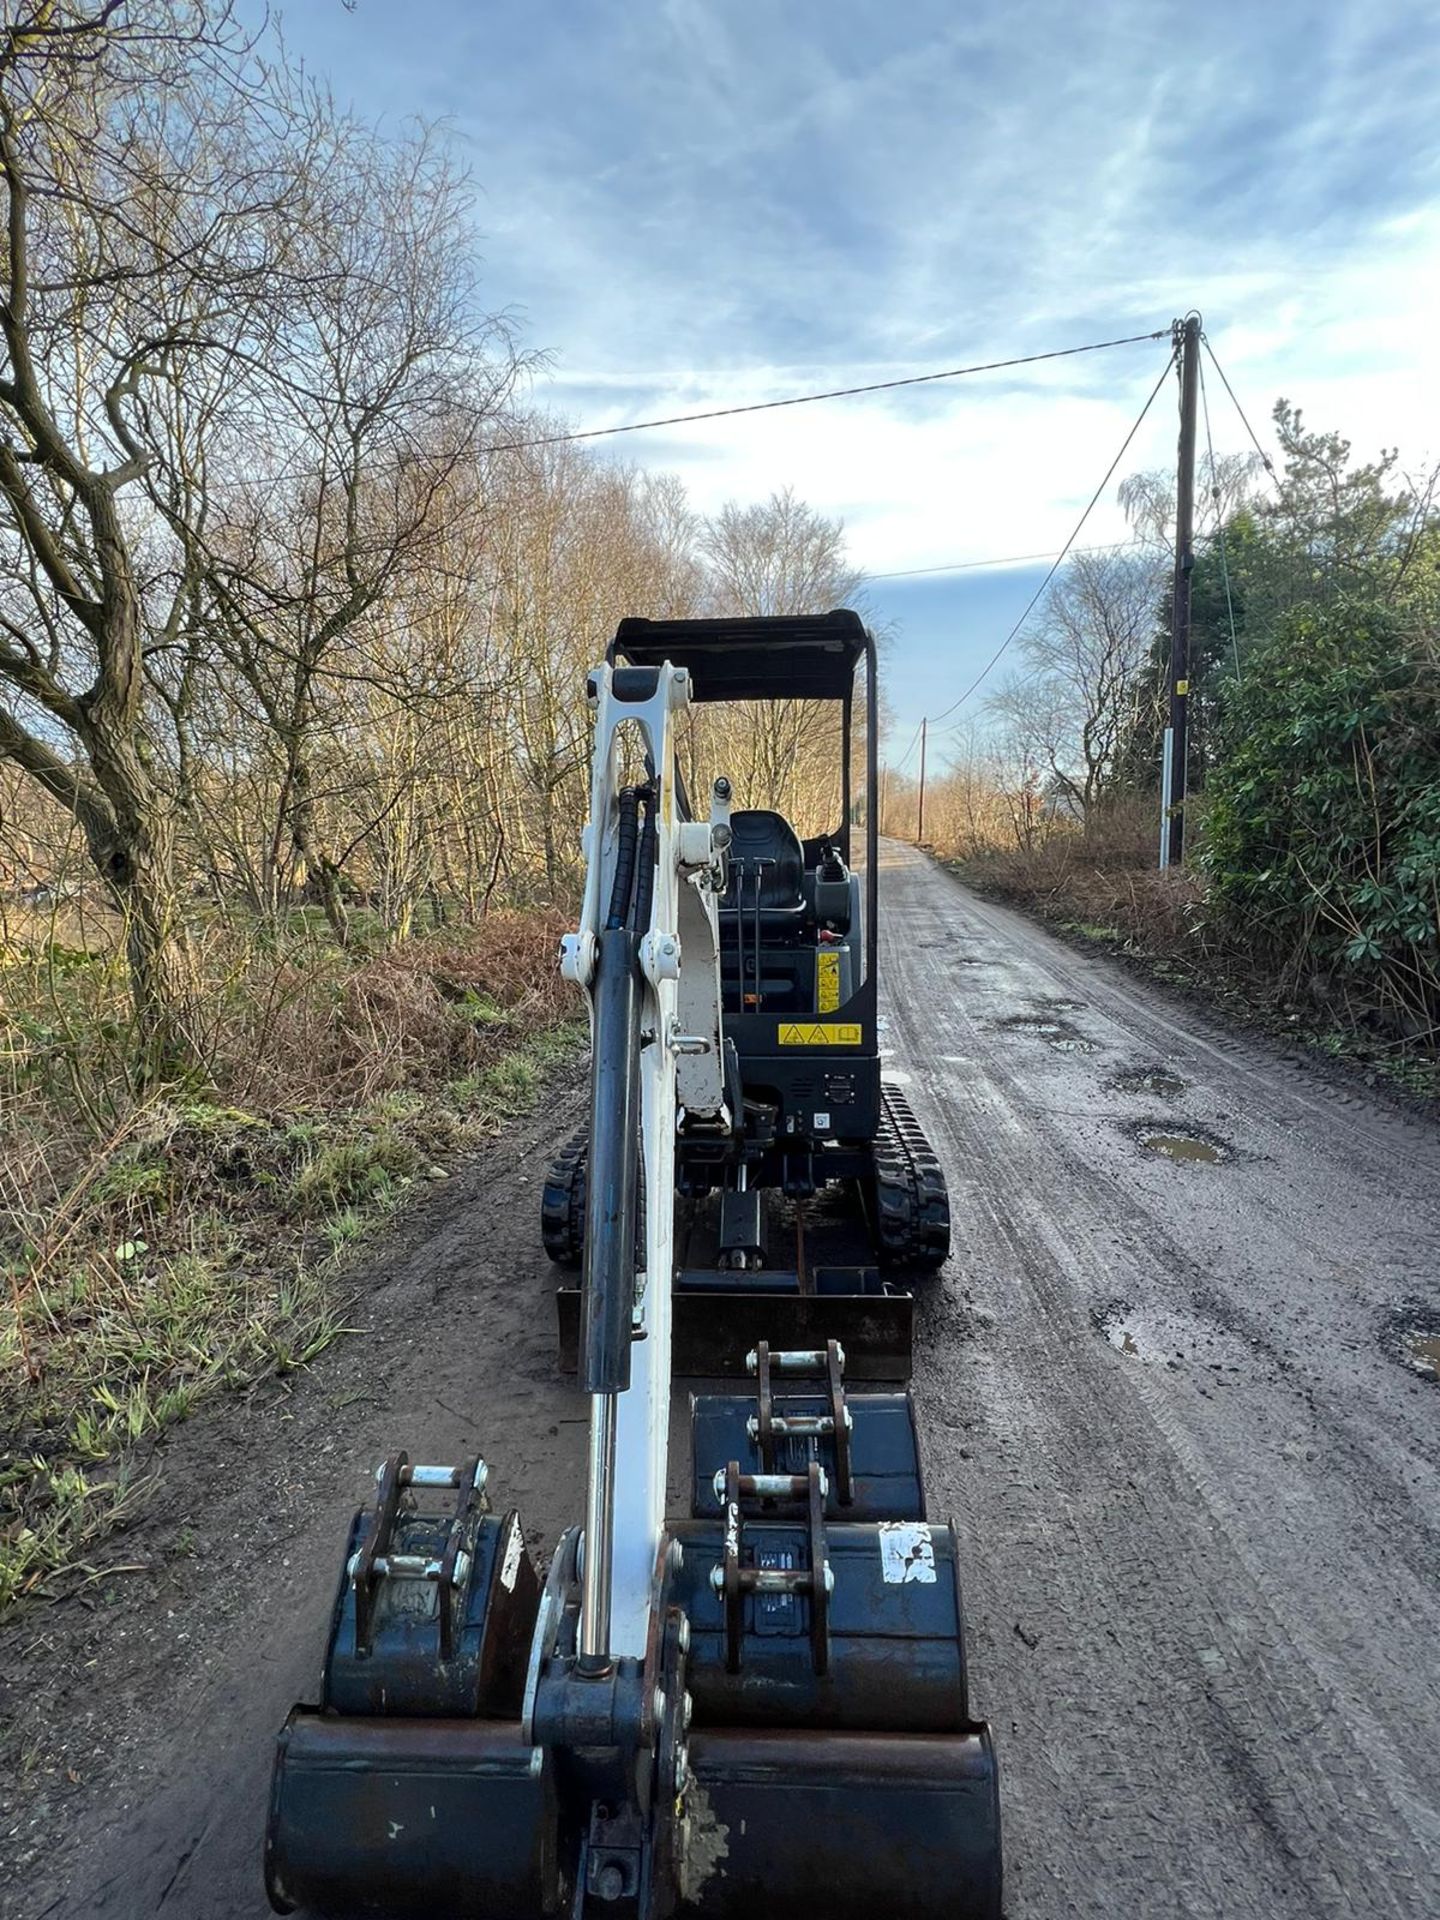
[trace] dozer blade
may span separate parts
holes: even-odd
[[[519,1724],[471,1719],[387,1719],[329,1715],[296,1708],[281,1733],[274,1770],[265,1854],[266,1888],[274,1910],[332,1920],[444,1915],[446,1920],[535,1920],[554,1911],[557,1903],[555,1770],[550,1755],[523,1742]]]
[[[746,1354],[763,1338],[782,1348],[823,1348],[828,1338],[840,1341],[847,1355],[847,1377],[859,1381],[905,1382],[912,1374],[913,1299],[909,1293],[878,1281],[872,1292],[838,1293],[761,1291],[741,1275],[715,1275],[731,1285],[690,1287],[683,1273],[672,1297],[672,1372],[681,1378],[715,1378],[744,1376]],[[561,1364],[568,1373],[576,1370],[578,1354],[581,1292],[564,1286],[556,1294]]]
[[[682,1856],[682,1912],[713,1920],[753,1920],[756,1914],[818,1911],[837,1920],[999,1920],[1002,1880],[997,1773],[988,1727],[945,1735],[695,1729],[690,1742],[691,1781]]]

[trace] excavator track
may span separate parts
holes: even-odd
[[[575,1133],[552,1163],[547,1173],[542,1195],[542,1235],[545,1252],[554,1263],[569,1269],[579,1269],[583,1255],[588,1131],[587,1127]]]
[[[541,1217],[543,1246],[548,1257],[559,1266],[579,1271],[583,1260],[588,1153],[588,1131],[583,1129],[574,1134],[549,1167],[542,1192]],[[645,1196],[642,1166],[638,1199],[637,1242],[637,1263],[644,1269]]]
[[[940,1164],[901,1090],[887,1082],[882,1085],[882,1119],[874,1145],[874,1171],[869,1183],[877,1255],[886,1267],[936,1269],[944,1263],[950,1247],[950,1220],[947,1189]],[[542,1236],[547,1257],[564,1268],[578,1269],[582,1263],[586,1193],[587,1134],[577,1131],[550,1165],[542,1194]]]
[[[937,1269],[944,1263],[950,1248],[950,1218],[947,1187],[939,1161],[901,1091],[895,1085],[882,1081],[882,1117],[874,1145],[874,1172],[872,1179],[875,1231],[879,1255],[886,1266]]]

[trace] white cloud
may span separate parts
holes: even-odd
[[[395,49],[384,13],[367,8],[342,32],[329,0],[293,12],[291,33],[314,32],[321,66],[351,59],[361,106],[403,113],[452,108],[482,188],[490,295],[528,315],[532,343],[557,353],[555,378],[535,390],[577,424],[601,426],[1145,330],[1196,304],[1258,430],[1281,392],[1367,453],[1394,442],[1415,462],[1440,451],[1440,394],[1429,371],[1440,267],[1440,78],[1416,52],[1434,37],[1429,0],[1219,1],[1199,13],[1176,0],[912,0],[889,8],[853,0],[584,0],[541,12],[432,0],[425,35]],[[856,557],[874,571],[1058,546],[1105,468],[1154,376],[1155,352],[1136,348],[1058,366],[598,443],[611,456],[678,468],[702,508],[792,485],[819,508],[846,516]],[[1133,464],[1167,465],[1174,456],[1174,402],[1164,393],[1133,454]],[[1214,382],[1211,412],[1222,447],[1245,441]],[[1107,500],[1090,531],[1114,536],[1119,514]]]
[[[820,509],[845,516],[857,560],[874,572],[1055,548],[1062,543],[1121,443],[1162,365],[1166,349],[1158,343],[997,375],[750,416],[600,443],[611,457],[657,461],[680,472],[702,511],[790,484]],[[1440,386],[1428,373],[1432,316],[1440,307],[1440,216],[1439,212],[1388,222],[1362,260],[1223,276],[1198,288],[1216,351],[1257,434],[1270,447],[1269,408],[1280,393],[1300,402],[1314,423],[1340,427],[1363,457],[1396,443],[1415,465],[1440,454]],[[801,365],[726,376],[694,372],[642,399],[686,408],[777,397],[826,371]],[[1167,384],[1120,470],[1169,465],[1175,456],[1175,401]],[[1212,368],[1207,367],[1207,390],[1217,451],[1246,449],[1248,438]],[[588,424],[617,424],[641,396],[622,381],[618,390],[591,386]],[[1087,526],[1087,537],[1116,539],[1125,529],[1111,490]],[[1171,318],[1160,287],[1146,287],[1150,320]],[[841,370],[890,378],[891,367]]]

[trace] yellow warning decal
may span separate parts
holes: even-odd
[[[856,1046],[862,1043],[862,1027],[858,1024],[830,1022],[808,1022],[804,1023],[780,1023],[778,1030],[778,1044],[782,1046]]]
[[[821,949],[817,954],[817,1009],[821,1014],[835,1011],[840,1003],[840,953],[834,949]]]
[[[1188,679],[1181,679],[1176,681],[1175,686],[1175,691],[1178,696],[1188,696],[1189,688],[1189,683]]]

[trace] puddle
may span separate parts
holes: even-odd
[[[1411,1368],[1423,1377],[1434,1380],[1440,1380],[1440,1334],[1417,1332],[1410,1332],[1406,1338],[1406,1350]]]
[[[1110,1084],[1113,1091],[1128,1094],[1146,1094],[1174,1097],[1185,1091],[1186,1084],[1179,1076],[1165,1068],[1132,1068],[1116,1075]]]
[[[1233,1151],[1226,1141],[1195,1124],[1177,1126],[1173,1120],[1151,1117],[1128,1123],[1123,1129],[1136,1144],[1147,1151],[1174,1162],[1201,1165],[1226,1163],[1233,1158]]]
[[[1209,1142],[1190,1135],[1157,1133],[1145,1133],[1138,1136],[1141,1145],[1171,1160],[1209,1164],[1221,1163],[1226,1157],[1224,1150]]]
[[[1389,1360],[1405,1368],[1415,1378],[1440,1385],[1440,1310],[1432,1297],[1413,1297],[1400,1301],[1387,1312],[1379,1337],[1380,1346]]]
[[[1222,1328],[1171,1309],[1145,1309],[1120,1299],[1091,1312],[1091,1326],[1116,1352],[1147,1365],[1163,1367],[1171,1371],[1184,1370],[1211,1388],[1226,1377],[1241,1374],[1248,1356],[1244,1348]]]
[[[1053,1017],[1050,1010],[1042,1013],[1020,1014],[1007,1017],[996,1023],[1001,1030],[1031,1035],[1043,1039],[1055,1051],[1068,1054],[1088,1054],[1097,1051],[1097,1043],[1080,1036],[1067,1021]],[[1079,1003],[1063,1002],[1057,1004],[1057,1009],[1076,1007]]]

